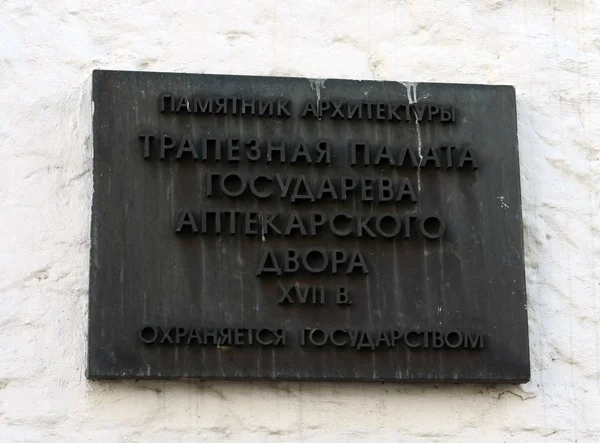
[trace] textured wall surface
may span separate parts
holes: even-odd
[[[0,441],[148,442],[179,441],[233,442],[336,441],[390,441],[591,442],[600,441],[600,193],[600,2],[596,0],[498,0],[172,1],[3,0],[0,7],[0,234]],[[228,382],[88,382],[85,377],[91,184],[91,73],[94,68],[426,81],[513,84],[517,92],[533,381],[523,386]]]

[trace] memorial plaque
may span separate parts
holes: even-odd
[[[512,86],[393,82],[110,71],[93,72],[94,189],[91,234],[88,377],[93,378],[242,378],[249,379],[492,382],[523,382],[530,379],[515,94]]]

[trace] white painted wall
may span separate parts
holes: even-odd
[[[399,442],[524,442],[600,442],[600,0],[351,0],[247,1],[3,0],[0,4],[0,364],[0,441],[165,442],[175,441],[238,442]],[[453,82],[514,84],[517,89],[533,381],[523,386],[465,386],[321,383],[211,382],[90,382],[85,379],[90,211],[92,183],[90,75],[94,68]]]

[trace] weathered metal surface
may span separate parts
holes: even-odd
[[[89,378],[167,378],[171,377],[427,381],[528,381],[529,361],[515,98],[514,88],[506,86],[387,82],[104,71],[95,71],[93,78],[94,124],[94,186],[90,277]],[[364,151],[371,150],[365,166]]]

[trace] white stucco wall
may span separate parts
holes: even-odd
[[[0,3],[0,363],[0,441],[147,442],[187,441],[274,442],[295,441],[518,442],[600,442],[600,0],[377,0],[231,1],[5,0]],[[89,382],[85,377],[91,190],[91,73],[94,68],[476,83],[514,84],[517,92],[533,381],[523,386],[461,386],[332,383],[202,382]]]

